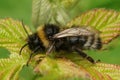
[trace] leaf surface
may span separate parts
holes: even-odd
[[[21,70],[26,61],[25,60],[22,56],[20,56],[17,54],[13,54],[9,57],[11,58],[5,59],[0,59],[0,80],[19,80],[19,73]]]
[[[17,53],[18,54],[22,46],[26,43],[27,35],[25,32],[25,31],[21,22],[20,21],[16,21],[10,18],[5,18],[7,19],[0,19],[0,47],[2,47],[6,48],[12,53]],[[29,28],[27,27],[26,27],[28,32],[31,34],[31,32]]]

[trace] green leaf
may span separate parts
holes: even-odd
[[[63,59],[61,58],[57,59],[59,58],[53,59],[48,57],[43,59],[35,68],[34,71],[42,75],[43,76],[38,78],[41,80],[47,80],[48,78],[52,80],[68,80],[73,79],[75,78],[79,80],[79,78],[82,78],[82,80],[87,80],[85,79],[90,80],[118,80],[120,77],[120,66],[116,65],[102,63],[92,64],[86,61],[87,60],[76,59],[76,57],[79,58],[81,57],[75,54],[71,54],[72,59],[72,61],[70,57],[69,59],[67,58]],[[64,57],[66,57],[65,55]],[[74,55],[75,57],[73,57]],[[76,62],[77,60],[77,64]]]
[[[7,18],[5,19],[0,19],[0,47],[2,47],[6,48],[12,53],[17,53],[18,54],[20,50],[20,49],[26,42],[27,34],[26,34],[22,24],[21,22],[10,19],[12,18]],[[28,32],[31,33],[29,29],[27,28],[29,27],[26,27]]]
[[[0,60],[0,80],[18,80],[19,78],[19,73],[21,70],[23,66],[24,65],[25,65],[29,57],[28,56],[29,50],[27,48],[23,49],[22,54],[23,55],[19,55],[20,50],[22,46],[26,43],[26,40],[27,36],[24,30],[22,23],[19,21],[14,20],[10,18],[5,18],[7,19],[0,19],[0,47],[3,47],[7,49],[11,52],[10,57],[11,58],[1,59]],[[30,33],[31,33],[28,27],[26,27],[27,31]],[[1,52],[0,54],[2,54]]]
[[[77,0],[59,0],[61,4],[62,5],[66,7],[64,8],[73,8],[81,1]]]
[[[91,10],[86,12],[74,19],[66,25],[69,27],[71,27],[73,25],[85,26],[87,27],[89,26],[99,31],[100,31],[100,35],[103,43],[105,44],[110,42],[111,41],[115,38],[119,36],[120,34],[120,12],[114,11],[114,10],[98,9],[93,9],[95,10]]]
[[[90,78],[88,73],[86,71],[85,72],[83,67],[76,64],[68,59],[55,59],[48,57],[44,58],[35,68],[34,71],[42,75],[43,76],[38,78],[41,80],[48,80],[46,79],[55,80],[74,80],[75,78],[79,80],[81,78],[83,80],[89,80],[89,78]]]
[[[0,59],[0,80],[19,80],[19,73],[21,70],[26,61],[24,60],[22,56],[20,56],[17,54],[13,54],[9,57],[11,58],[5,59]]]
[[[37,27],[43,24],[50,23],[56,24],[59,25],[64,25],[70,20],[69,15],[66,11],[63,5],[60,4],[60,2],[63,2],[63,4],[66,3],[62,0],[33,0],[32,13],[32,20],[35,27]],[[67,0],[65,1],[69,1],[71,0]]]
[[[102,63],[101,63],[97,64],[97,65],[92,68],[94,68],[103,74],[107,75],[105,76],[109,78],[107,79],[110,79],[110,77],[114,80],[119,80],[120,78],[120,66],[118,65],[108,64]]]

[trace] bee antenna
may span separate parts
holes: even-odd
[[[25,27],[24,22],[23,24],[23,19],[22,21],[22,25],[28,37],[29,37],[29,34],[26,28]]]
[[[27,43],[23,45],[20,50],[19,55],[21,55],[22,51],[24,48],[25,47],[29,44]]]

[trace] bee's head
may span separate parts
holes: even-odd
[[[37,33],[35,33],[31,35],[30,34],[27,40],[28,44],[28,46],[32,51],[36,49],[35,48],[38,46],[42,46],[40,44],[39,36],[38,38]]]
[[[44,28],[44,30],[45,34],[48,39],[52,38],[53,36],[54,35],[59,32],[59,27],[57,25],[51,24],[46,24]]]
[[[29,49],[31,49],[33,51],[38,47],[42,49],[43,47],[43,46],[42,42],[37,34],[38,33],[35,33],[33,34],[28,37],[28,42],[27,40]]]
[[[29,34],[26,29],[23,23],[22,21],[22,23],[23,27],[28,37],[27,39],[27,43],[22,46],[20,50],[20,53],[18,54],[22,54],[21,53],[24,48],[24,47],[28,46],[31,51],[36,52],[39,50],[41,51],[45,49],[45,46],[44,48],[43,44],[38,35],[37,32],[33,34],[29,35]]]

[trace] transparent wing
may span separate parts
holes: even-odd
[[[50,0],[33,0],[32,6],[33,4],[32,9],[32,21],[35,27],[37,27],[43,24],[51,23],[54,24],[59,24],[57,25],[62,24],[64,24],[62,25],[67,24],[65,23],[69,21],[69,16],[67,12],[66,14],[66,9],[65,11],[64,7],[60,7],[63,5],[60,5],[59,0],[52,1]]]
[[[71,21],[65,26],[70,27],[74,24],[75,25],[82,26],[87,27],[85,26],[90,26],[98,31],[100,31],[100,36],[102,40],[102,43],[105,44],[109,43],[110,42],[119,36],[120,36],[120,12],[115,11],[113,10],[100,9],[96,9],[88,11],[77,17]]]
[[[70,36],[82,36],[80,35],[89,36],[94,35],[94,32],[91,31],[86,28],[82,28],[78,27],[79,28],[74,27],[76,28],[71,28],[64,30],[59,33],[54,35],[54,38],[60,38]]]

